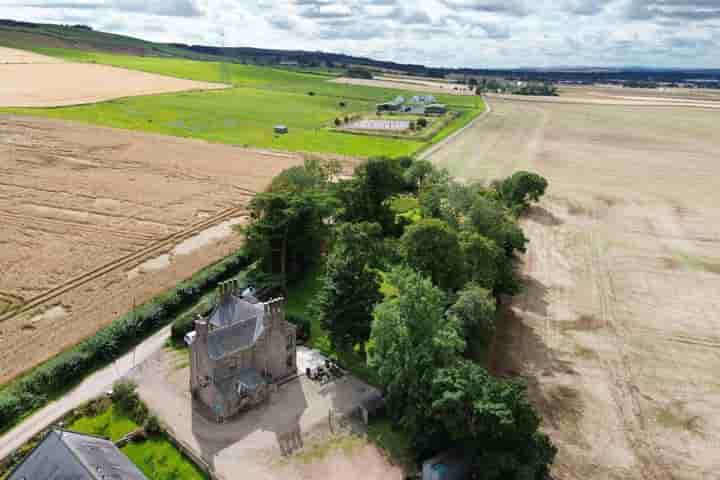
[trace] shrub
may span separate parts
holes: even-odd
[[[315,96],[315,92],[313,91],[309,91],[308,94],[310,96]]]
[[[409,124],[409,129],[411,130],[415,130],[416,128],[416,123],[413,121],[412,120]]]
[[[149,414],[143,425],[143,429],[147,435],[152,436],[161,433],[162,429],[161,425],[157,416],[153,414]]]
[[[427,119],[425,118],[419,118],[416,123],[417,127],[422,128],[423,128],[427,127],[428,123]]]
[[[138,401],[138,397],[136,393],[137,385],[134,381],[127,379],[121,379],[114,383],[111,397],[114,403],[122,410],[126,413],[132,412],[135,408]]]
[[[334,121],[335,126],[339,126],[338,127],[342,124],[342,122],[340,118],[336,118]]]

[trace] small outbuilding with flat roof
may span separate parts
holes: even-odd
[[[282,125],[278,125],[274,126],[274,132],[277,134],[287,134],[289,131],[287,126],[280,124]]]

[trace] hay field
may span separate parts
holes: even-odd
[[[526,290],[514,299],[499,327],[497,353],[491,365],[498,374],[521,375],[529,383],[532,400],[544,417],[544,426],[559,448],[554,479],[689,479],[714,478],[720,470],[720,306],[720,143],[717,138],[716,111],[686,108],[558,104],[491,99],[492,112],[431,158],[459,177],[490,180],[524,168],[546,175],[550,184],[548,195],[523,223],[531,242],[523,263]]]
[[[87,337],[133,306],[149,299],[237,248],[242,240],[231,228],[244,221],[247,202],[283,169],[303,162],[299,155],[248,150],[192,140],[130,132],[43,119],[0,117],[0,320],[0,383]]]
[[[0,48],[0,107],[54,107],[94,103],[127,97],[197,90],[212,90],[226,87],[226,85],[177,78],[95,64],[61,62],[54,58],[19,50]]]

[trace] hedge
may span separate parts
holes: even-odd
[[[167,324],[176,316],[199,299],[219,282],[229,278],[248,266],[250,261],[244,251],[241,250],[198,272],[194,276],[121,317],[75,347],[42,364],[24,376],[10,383],[0,393],[0,432],[6,431],[24,416],[46,404],[49,400],[77,385],[84,376],[114,360],[130,350],[148,336]]]
[[[296,338],[298,342],[303,343],[308,341],[310,337],[311,322],[309,318],[299,314],[287,312],[285,317],[287,321],[297,326]]]

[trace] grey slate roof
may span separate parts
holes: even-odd
[[[10,475],[7,480],[149,480],[142,473],[111,441],[98,437],[60,430],[51,430],[41,442]]]
[[[229,355],[253,346],[264,331],[264,304],[254,304],[233,295],[229,295],[219,303],[210,315],[209,322],[214,328],[208,334],[208,355],[213,360],[217,360]]]
[[[264,306],[258,302],[253,296],[247,299],[231,295],[227,297],[218,303],[211,313],[208,320],[211,326],[215,328],[220,328],[229,326],[235,323],[253,318],[258,316],[262,319],[264,312]]]

